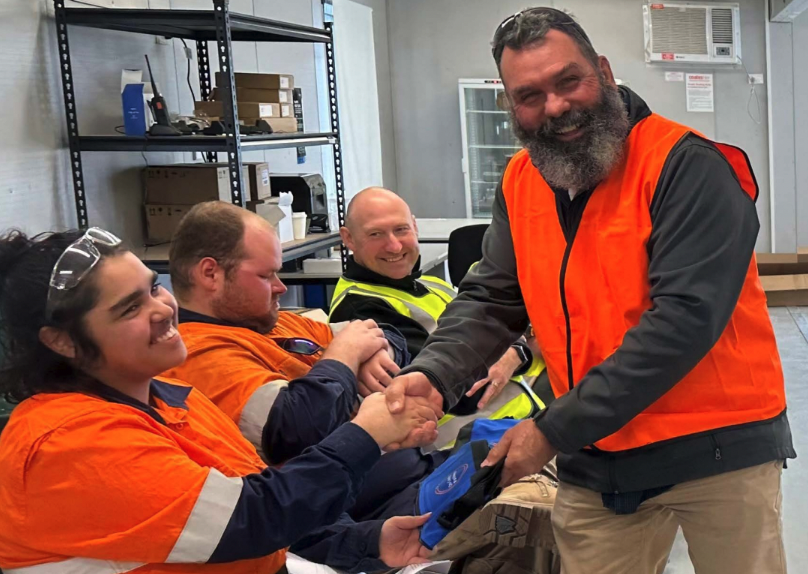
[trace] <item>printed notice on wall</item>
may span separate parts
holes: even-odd
[[[684,72],[665,72],[665,80],[668,82],[684,82]]]
[[[688,73],[686,76],[686,90],[687,112],[714,112],[714,95],[713,74],[694,74]]]

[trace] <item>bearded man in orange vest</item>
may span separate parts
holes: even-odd
[[[489,465],[505,459],[504,482],[512,482],[541,469],[556,454],[561,482],[553,513],[555,534],[566,573],[662,573],[678,527],[682,528],[697,573],[786,573],[781,524],[781,475],[785,459],[796,457],[787,418],[783,373],[764,294],[758,279],[754,248],[759,226],[755,205],[758,189],[746,155],[738,148],[713,142],[690,129],[653,113],[639,95],[616,83],[608,59],[597,54],[585,32],[568,14],[549,8],[533,8],[506,19],[496,30],[492,50],[510,103],[514,131],[525,147],[508,164],[493,206],[493,221],[485,237],[482,262],[469,273],[415,362],[402,371],[386,391],[389,409],[396,413],[405,395],[430,397],[437,415],[454,404],[531,322],[557,399],[533,421],[524,421],[510,431],[486,459]]]

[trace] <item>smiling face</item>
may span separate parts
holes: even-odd
[[[416,223],[406,202],[390,191],[378,188],[371,188],[356,195],[351,203],[345,227],[341,229],[342,239],[352,252],[357,263],[381,275],[394,279],[401,279],[411,274],[419,256],[419,248]]]
[[[543,39],[518,50],[505,47],[500,64],[501,75],[510,101],[514,132],[527,149],[534,164],[548,183],[565,189],[584,190],[592,187],[605,178],[620,160],[629,125],[627,114],[608,62],[603,56],[599,57],[597,67],[584,55],[572,37],[557,30],[550,30]]]
[[[94,280],[98,290],[98,303],[84,316],[84,324],[88,337],[98,346],[99,358],[86,369],[88,373],[100,381],[116,386],[115,382],[137,382],[149,379],[182,363],[188,353],[177,330],[177,304],[171,293],[157,283],[157,274],[150,270],[132,253],[125,252],[113,257],[105,258],[96,271]]]

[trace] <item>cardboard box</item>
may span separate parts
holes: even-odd
[[[267,121],[272,128],[274,133],[298,133],[298,121],[295,117],[289,118],[265,118],[259,118]],[[244,118],[240,120],[247,125],[254,125],[258,118]]]
[[[294,88],[294,76],[289,74],[272,74],[250,73],[234,73],[236,88],[243,88],[265,89],[282,90],[290,90]],[[219,86],[225,83],[226,79],[221,72],[216,72],[216,85]]]
[[[250,200],[255,202],[272,197],[270,182],[269,168],[267,163],[261,162],[245,162],[243,165],[249,169],[249,188],[250,192],[249,196]]]
[[[247,209],[263,218],[273,225],[278,231],[279,238],[281,243],[285,243],[294,239],[292,220],[292,211],[291,206],[280,206],[276,198],[272,200],[253,201],[247,202]]]
[[[176,205],[154,204],[146,204],[145,209],[147,236],[147,244],[151,245],[170,242],[182,218],[194,205]]]
[[[801,306],[808,305],[808,274],[797,274],[793,275],[778,275],[764,276],[760,277],[761,284],[766,292],[767,302],[770,307],[785,306]]]
[[[148,103],[153,97],[153,91],[150,83],[142,81],[142,70],[123,70],[121,78],[121,88],[124,124],[124,133],[129,136],[144,136],[154,121],[153,115],[149,108]]]
[[[757,253],[756,256],[759,276],[784,275],[808,274],[808,253],[802,255],[798,253]]]
[[[259,102],[272,103],[291,104],[293,100],[292,94],[292,90],[258,89],[250,88],[236,88],[236,98],[239,104],[243,102],[248,103]],[[222,101],[222,90],[219,88],[214,88],[212,96],[213,101]]]
[[[195,164],[179,164],[163,166],[150,166],[145,169],[145,203],[150,204],[175,205],[191,205],[207,201],[218,200],[231,202],[229,167],[225,163],[197,163]],[[250,180],[248,167],[244,166],[242,175],[245,188],[245,196],[250,197]]]
[[[273,118],[290,117],[294,115],[292,104],[265,103],[249,102],[238,102],[238,112],[239,116],[252,118],[259,117],[269,117]],[[198,115],[203,115],[213,119],[218,119],[224,116],[224,106],[222,101],[212,101],[208,102],[195,102],[195,113]]]

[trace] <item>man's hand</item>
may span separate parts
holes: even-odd
[[[386,400],[391,413],[399,413],[403,408],[404,404],[403,400],[405,396],[417,396],[427,398],[434,407],[435,413],[438,418],[442,417],[443,398],[438,391],[429,380],[427,376],[419,372],[413,372],[395,378],[392,383],[385,391]]]
[[[429,562],[430,551],[422,545],[419,539],[420,533],[419,528],[429,519],[430,514],[419,516],[401,516],[391,518],[385,521],[382,527],[379,543],[379,557],[386,565],[392,568],[401,567],[412,564],[420,564]]]
[[[390,445],[398,445],[409,437],[412,432],[419,430],[427,435],[434,432],[437,426],[437,419],[431,406],[424,397],[405,397],[405,407],[399,415],[390,413],[384,397],[381,393],[374,393],[363,400],[357,415],[351,421],[365,430],[377,443],[383,450],[390,450]]]
[[[405,397],[409,396],[427,399],[435,414],[439,420],[443,415],[443,397],[424,374],[419,372],[413,372],[394,378],[392,384],[384,391],[387,405],[391,413],[399,413],[403,410]],[[409,448],[429,444],[437,440],[437,429],[429,425],[425,427],[413,430],[403,443],[389,445],[386,450],[394,450],[400,448]]]
[[[471,397],[483,386],[488,385],[483,395],[477,405],[478,409],[484,408],[488,402],[498,396],[508,383],[513,376],[513,374],[521,365],[521,360],[517,352],[511,347],[495,364],[491,366],[488,372],[488,376],[475,383],[465,396]]]
[[[383,348],[361,365],[358,374],[358,391],[361,396],[365,397],[375,392],[384,392],[387,387],[393,382],[393,376],[400,372],[400,367],[391,359],[387,350]]]
[[[365,320],[361,321],[353,321],[343,328],[339,332],[329,344],[321,358],[336,360],[348,366],[355,374],[359,372],[360,365],[381,350],[386,349],[388,344],[383,332],[373,320]]]
[[[506,456],[501,482],[501,486],[506,487],[526,476],[540,472],[549,461],[557,454],[557,450],[551,445],[533,420],[525,420],[508,430],[499,442],[492,448],[482,466],[492,466]]]

